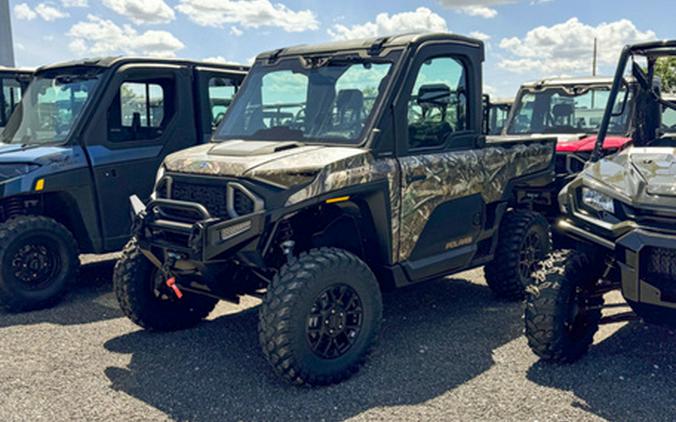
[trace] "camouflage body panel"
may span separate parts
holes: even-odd
[[[300,146],[279,151],[269,151],[262,148],[255,150],[258,145],[266,146],[275,143],[252,141],[227,141],[217,144],[207,144],[187,149],[170,155],[165,159],[164,164],[168,171],[213,176],[247,177],[285,187],[290,187],[309,182],[323,169],[335,162],[354,156],[366,154],[364,150],[358,148],[342,147],[310,146]]]
[[[640,202],[647,194],[657,196],[676,196],[676,148],[660,147],[631,147],[616,155],[597,162],[592,165],[585,171],[584,175],[591,177],[603,183],[634,200]]]
[[[332,163],[321,170],[312,183],[290,196],[285,205],[292,205],[324,194],[353,186],[361,185],[381,180],[387,180],[391,216],[390,220],[392,247],[391,256],[392,262],[398,262],[399,238],[400,206],[401,202],[400,187],[401,176],[397,160],[393,158],[375,159],[369,152],[364,152]]]
[[[404,180],[410,176],[425,176],[424,180],[415,181],[411,183],[404,182],[402,187],[400,247],[399,260],[403,261],[409,258],[421,235],[429,218],[439,205],[452,200],[477,194],[481,194],[485,203],[490,203],[500,200],[509,182],[518,177],[544,170],[549,166],[554,152],[554,144],[533,143],[528,145],[517,145],[510,148],[502,147],[487,147],[482,149],[403,157],[400,161]]]
[[[236,155],[228,155],[224,152],[215,153],[213,144],[199,146],[170,155],[164,162],[168,171],[218,176],[247,177],[286,187],[305,185],[287,198],[286,207],[332,192],[381,180],[387,181],[391,216],[392,262],[400,262],[409,258],[431,214],[440,204],[456,199],[480,193],[487,204],[500,200],[509,182],[518,177],[546,169],[550,163],[554,153],[554,143],[544,144],[534,142],[527,145],[503,146],[489,146],[482,149],[410,156],[398,159],[390,158],[377,159],[368,150],[348,147],[302,146],[276,152]],[[424,180],[406,183],[404,176],[425,176]]]

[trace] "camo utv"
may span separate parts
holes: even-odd
[[[613,114],[612,106],[606,109],[590,165],[560,193],[559,199],[563,216],[557,227],[575,241],[574,250],[555,251],[536,274],[539,282],[529,299],[526,311],[526,333],[531,349],[543,359],[561,362],[575,361],[586,353],[600,324],[625,321],[638,315],[646,321],[676,326],[676,127],[666,120],[676,108],[676,103],[662,97],[654,69],[658,60],[676,55],[676,40],[627,46],[621,57],[608,103],[612,104],[621,99],[622,79],[628,64],[638,85],[634,118],[635,124],[631,146],[612,156],[599,160]],[[619,289],[633,311],[603,317],[604,294]]]
[[[398,287],[485,265],[489,285],[498,295],[521,300],[535,263],[550,250],[550,236],[546,220],[515,200],[520,189],[547,185],[554,176],[554,140],[504,138],[487,144],[482,134],[481,69],[484,53],[481,41],[448,34],[418,34],[291,48],[260,54],[211,143],[168,156],[159,172],[153,200],[146,205],[132,198],[137,213],[136,236],[115,268],[115,290],[123,310],[134,322],[149,329],[168,330],[189,327],[208,315],[219,299],[235,302],[244,294],[261,297],[259,334],[263,352],[279,376],[294,384],[326,384],[341,381],[357,370],[373,346],[381,326],[381,288]]]

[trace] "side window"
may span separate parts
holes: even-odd
[[[460,61],[450,57],[437,57],[424,62],[420,68],[410,98],[408,106],[408,123],[409,145],[410,149],[436,147],[446,144],[447,140],[453,133],[466,130],[468,126],[467,99],[468,97],[466,71],[464,66]]]
[[[5,79],[0,82],[2,86],[2,93],[3,105],[2,103],[3,113],[0,113],[0,118],[4,116],[4,121],[0,120],[0,125],[3,126],[9,118],[13,111],[19,103],[21,99],[22,92],[20,83],[16,80],[12,79]]]
[[[173,101],[174,81],[170,79],[147,81],[126,81],[122,83],[116,97],[108,111],[108,122],[109,140],[115,142],[142,140],[151,140],[159,137],[174,113],[175,106]]]
[[[208,86],[208,93],[210,105],[211,120],[212,128],[216,128],[222,120],[236,92],[236,87],[230,79],[221,77],[213,77],[209,79]]]

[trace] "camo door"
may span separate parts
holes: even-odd
[[[468,98],[469,83],[465,63],[452,56],[436,56],[421,61],[415,82],[410,90],[407,107],[407,154],[400,157],[402,176],[401,190],[400,237],[399,261],[421,261],[433,257],[441,257],[455,251],[453,262],[448,261],[443,265],[462,266],[470,259],[483,222],[484,204],[478,185],[483,185],[483,179],[481,150],[474,150],[478,131],[470,129]]]

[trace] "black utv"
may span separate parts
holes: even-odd
[[[550,250],[550,236],[546,220],[516,201],[519,190],[549,184],[554,176],[554,140],[495,139],[488,144],[482,134],[481,73],[484,50],[480,41],[450,34],[419,34],[281,49],[259,55],[211,143],[168,155],[158,174],[153,199],[145,205],[132,197],[137,216],[134,240],[128,245],[114,273],[115,292],[125,314],[142,327],[161,331],[189,327],[208,315],[219,299],[235,302],[244,294],[261,297],[259,334],[263,352],[279,376],[294,384],[326,384],[341,381],[357,370],[373,346],[381,326],[382,288],[398,287],[485,265],[489,286],[500,296],[521,300],[535,263]]]
[[[223,115],[237,87],[246,74],[246,67],[184,61],[117,57],[77,61],[39,68],[0,137],[0,305],[15,311],[39,308],[54,303],[76,277],[79,253],[102,253],[120,250],[130,237],[132,219],[127,197],[135,192],[146,199],[152,191],[156,170],[166,154],[208,141],[215,124]]]
[[[32,70],[24,69],[11,68],[0,66],[0,132],[1,134],[13,111],[19,104],[24,91],[29,83],[33,72]]]
[[[557,227],[575,242],[573,250],[556,250],[542,265],[542,269],[535,273],[539,283],[533,287],[526,309],[526,333],[531,349],[543,359],[561,362],[575,361],[586,353],[600,324],[622,321],[633,318],[636,314],[648,322],[676,326],[676,128],[661,122],[661,116],[671,114],[662,109],[676,110],[676,103],[665,99],[660,94],[660,84],[655,74],[656,62],[676,55],[676,40],[628,46],[623,50],[610,96],[609,105],[621,100],[622,80],[628,65],[637,83],[636,103],[631,145],[613,156],[601,159],[603,145],[613,113],[611,105],[606,110],[591,162],[577,178],[563,189],[559,197],[563,216]],[[633,311],[603,317],[604,293],[619,289]]]

